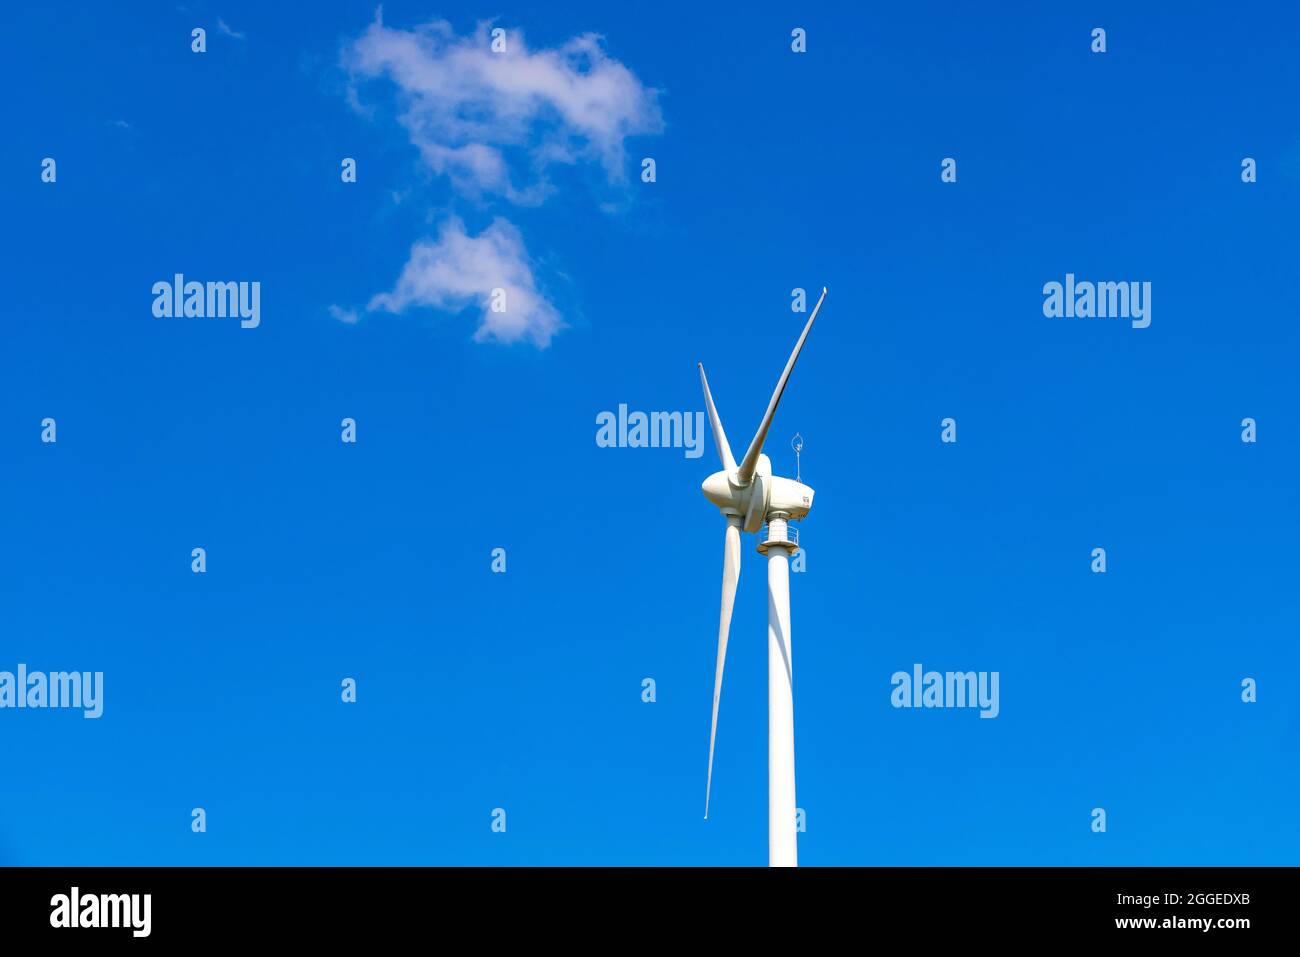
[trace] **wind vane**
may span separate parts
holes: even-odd
[[[800,454],[804,444],[803,439],[800,433],[796,433],[791,442],[791,446],[795,452],[796,456],[796,481],[801,481],[800,460]]]

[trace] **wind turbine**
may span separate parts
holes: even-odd
[[[699,370],[712,431],[723,470],[711,474],[701,485],[705,497],[721,510],[726,519],[721,605],[711,726],[705,814],[707,820],[720,695],[732,613],[740,571],[740,532],[759,532],[766,524],[766,535],[757,548],[768,558],[768,618],[769,860],[770,866],[797,866],[797,854],[789,588],[789,558],[798,548],[797,535],[791,540],[787,523],[807,516],[815,491],[801,482],[773,475],[769,458],[761,451],[791,373],[827,294],[825,287],[779,378],[764,416],[739,466],[735,461],[718,415],[701,362]]]

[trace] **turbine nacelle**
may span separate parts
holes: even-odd
[[[772,513],[781,512],[790,520],[797,521],[805,517],[811,508],[814,492],[812,488],[800,482],[771,474],[768,457],[761,454],[754,480],[748,485],[741,485],[735,472],[717,471],[705,479],[701,487],[706,498],[726,515],[735,515],[743,517],[758,516],[758,526],[748,519],[744,524],[744,531],[755,531],[761,526],[763,518]]]

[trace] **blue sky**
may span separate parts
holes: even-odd
[[[807,812],[801,864],[1285,864],[1298,857],[1297,494],[1295,230],[1300,181],[1295,10],[1021,4],[993,19],[938,3],[861,10],[785,3],[716,11],[700,6],[385,4],[317,4],[309,15],[251,3],[112,9],[51,4],[0,13],[0,75],[9,91],[0,174],[7,233],[0,385],[0,669],[104,671],[105,714],[0,710],[0,862],[22,864],[761,864],[766,862],[766,569],[747,535],[723,697],[710,820],[701,821],[724,522],[698,491],[716,455],[596,446],[599,411],[703,409],[694,363],[703,361],[733,446],[746,446],[804,317],[790,311],[791,288],[831,289],[768,441],[776,472],[794,474],[789,436],[804,434],[802,476],[818,493],[802,531],[808,571],[792,577],[798,804]],[[1000,672],[1000,715],[890,707],[891,674],[925,668]],[[153,317],[151,286],[173,277],[261,282],[261,323]],[[1042,286],[1065,277],[1152,283],[1152,323],[1044,317]],[[477,268],[504,269],[530,309],[506,326],[458,283]],[[521,45],[508,80],[493,86],[475,25],[491,18]],[[445,267],[400,278],[422,240]],[[1092,28],[1107,29],[1107,53],[1089,52]],[[1242,157],[1258,160],[1258,183],[1241,182]],[[341,158],[357,159],[357,183],[340,182]],[[42,418],[57,419],[58,443],[40,442]],[[207,549],[207,573],[190,572],[191,548]],[[190,52],[191,28],[207,28],[207,52]],[[340,702],[342,678],[357,678],[358,702]],[[790,52],[792,28],[807,29],[807,54]],[[958,160],[957,183],[940,182],[942,158]],[[358,422],[357,444],[339,441],[344,416]],[[957,420],[958,442],[940,443],[942,418]],[[1258,680],[1258,702],[1240,701],[1242,678]],[[1107,809],[1107,833],[1091,833],[1092,808]],[[207,833],[190,832],[193,807],[207,810]],[[1258,421],[1258,442],[1241,442],[1242,418]],[[640,181],[641,158],[655,158],[657,182]],[[42,158],[57,160],[57,182],[41,182]]]

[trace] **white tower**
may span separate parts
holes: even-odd
[[[769,838],[769,865],[774,866],[797,866],[797,831],[795,785],[791,634],[789,584],[789,560],[798,546],[796,541],[791,541],[785,513],[770,513],[765,535],[757,548],[766,555],[768,566],[768,628]]]

